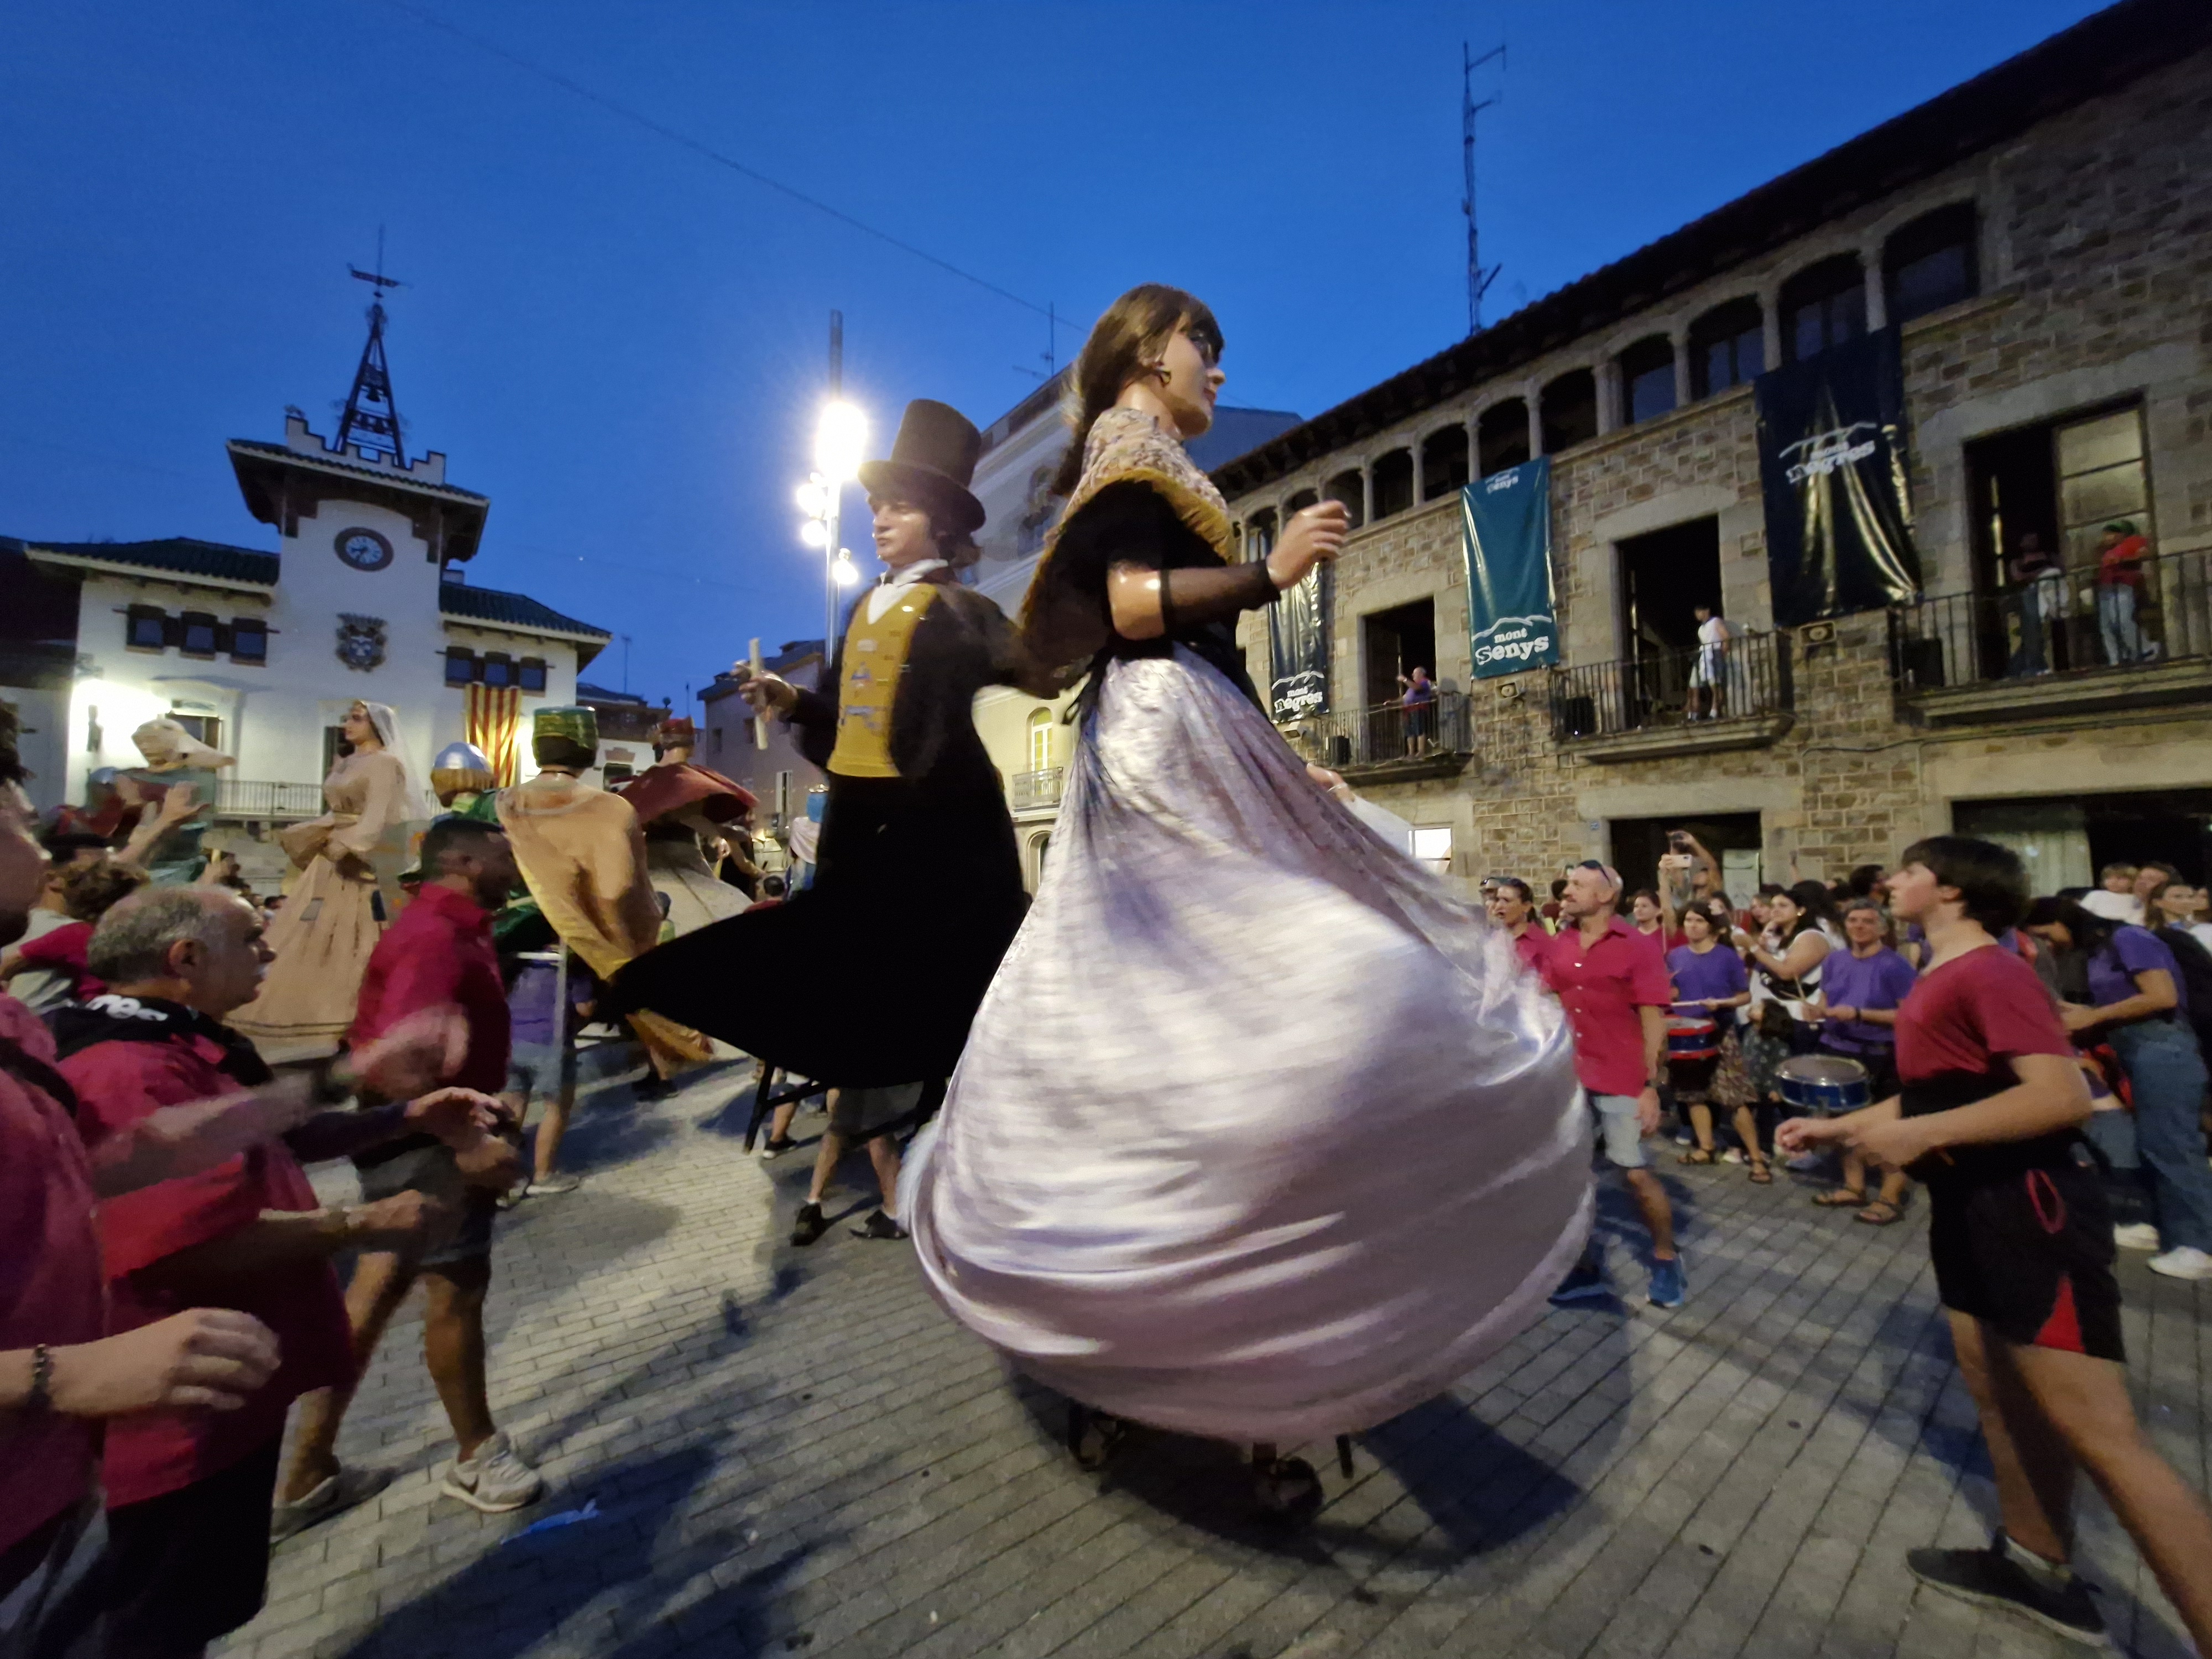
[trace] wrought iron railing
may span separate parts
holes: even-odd
[[[1014,774],[1012,780],[1012,805],[1016,811],[1055,806],[1060,799],[1063,784],[1063,769],[1058,767]]]
[[[1417,763],[1443,756],[1467,755],[1475,748],[1467,695],[1440,690],[1431,703],[1409,707],[1395,701],[1350,710],[1329,711],[1304,717],[1286,728],[1309,757],[1337,769],[1382,766],[1395,763]]]
[[[1771,716],[1789,712],[1794,705],[1786,637],[1771,633],[1745,633],[1718,645],[1655,650],[1629,659],[1567,668],[1552,675],[1548,689],[1553,740],[1562,742],[1674,726]]]
[[[2095,568],[2076,568],[1997,592],[1942,595],[1892,608],[1892,668],[1901,690],[1919,691],[2063,674],[2134,671],[2170,661],[2212,656],[2212,550],[2197,550],[2142,560],[2135,581],[2101,582]]]
[[[309,783],[247,780],[223,777],[219,780],[216,805],[218,817],[249,819],[312,818],[322,815],[325,810],[321,786]]]

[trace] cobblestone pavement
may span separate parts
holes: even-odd
[[[589,1096],[570,1142],[586,1184],[571,1195],[529,1200],[501,1224],[490,1327],[495,1412],[550,1479],[548,1499],[518,1515],[486,1518],[435,1492],[450,1443],[421,1362],[416,1316],[404,1313],[374,1363],[341,1446],[347,1459],[400,1472],[378,1502],[290,1542],[275,1555],[268,1608],[222,1650],[227,1656],[648,1656],[669,1653],[1316,1659],[1333,1655],[1701,1656],[2036,1656],[2068,1650],[2039,1630],[1917,1591],[1901,1560],[1910,1546],[1979,1541],[1993,1513],[1985,1468],[1933,1300],[1920,1208],[1888,1230],[1811,1208],[1802,1188],[1749,1186],[1739,1167],[1663,1169],[1683,1218],[1692,1296],[1671,1315],[1644,1304],[1644,1268],[1620,1243],[1609,1254],[1622,1302],[1553,1313],[1440,1401],[1360,1437],[1349,1482],[1316,1447],[1330,1498],[1313,1525],[1285,1533],[1254,1522],[1229,1449],[1140,1432],[1104,1479],[1079,1473],[1059,1446],[1059,1402],[1015,1380],[927,1298],[905,1247],[854,1240],[867,1180],[854,1161],[847,1224],[804,1252],[782,1243],[811,1153],[765,1165],[742,1157],[742,1071],[726,1067],[647,1107],[618,1083]],[[2157,1279],[2132,1255],[2122,1268],[2137,1402],[2164,1452],[2205,1486],[2212,1290]],[[2084,1496],[2082,1560],[2124,1648],[2148,1656],[2186,1654],[2178,1623],[2100,1500]],[[590,1504],[590,1518],[530,1534],[528,1527]],[[1438,1238],[1438,1251],[1480,1249],[1480,1238]]]

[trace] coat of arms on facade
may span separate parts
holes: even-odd
[[[384,619],[341,613],[337,635],[337,656],[349,668],[364,672],[378,668],[385,660],[386,653],[386,624]]]

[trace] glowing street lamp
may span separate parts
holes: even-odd
[[[858,582],[860,574],[848,552],[840,545],[841,496],[843,484],[854,478],[866,452],[868,425],[863,411],[848,403],[835,399],[824,406],[817,424],[815,445],[816,469],[795,492],[796,503],[806,518],[799,529],[803,544],[825,552],[825,662],[835,651],[838,589]]]

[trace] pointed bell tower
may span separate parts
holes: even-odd
[[[377,270],[368,273],[349,264],[350,276],[372,285],[375,294],[368,313],[369,331],[340,422],[336,441],[341,453],[351,447],[372,453],[389,454],[396,465],[406,467],[402,428],[392,396],[384,342],[386,313],[380,301],[385,290],[404,285],[381,272],[381,232]]]

